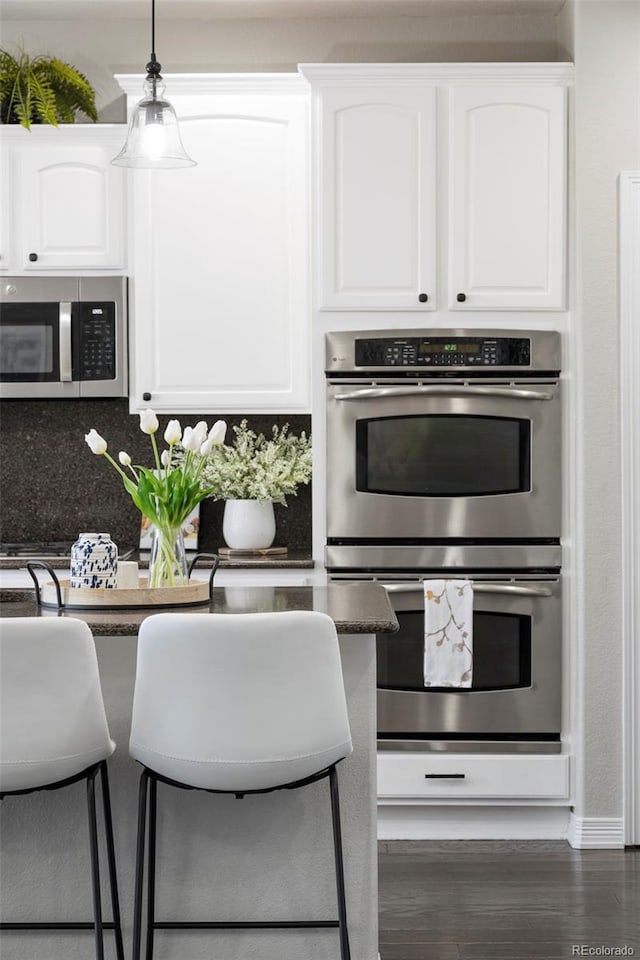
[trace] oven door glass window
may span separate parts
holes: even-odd
[[[487,416],[448,414],[400,416],[360,419],[356,422],[356,490],[364,492],[407,496],[462,497],[528,492],[531,487],[530,452],[531,421],[527,419]]]
[[[461,692],[510,690],[531,686],[531,616],[525,615],[475,611],[473,621],[473,679],[471,688],[466,688]],[[397,634],[377,635],[377,686],[382,689],[426,692],[423,679],[424,641],[424,610],[395,613],[401,629]],[[428,687],[428,693],[443,689],[451,693],[451,688]]]
[[[4,382],[38,382],[59,380],[59,303],[40,303],[36,305],[11,303],[2,305],[0,320],[0,379]]]

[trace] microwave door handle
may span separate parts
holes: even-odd
[[[553,595],[553,590],[549,587],[535,587],[522,585],[491,583],[473,582],[473,589],[474,593],[496,594],[516,596],[548,597]],[[422,583],[383,583],[379,584],[390,593],[409,593],[422,591]]]
[[[340,401],[362,400],[395,397],[426,396],[452,396],[465,398],[471,396],[520,399],[533,401],[552,400],[555,395],[555,389],[544,390],[491,386],[472,385],[468,386],[444,385],[417,385],[411,386],[376,387],[357,389],[346,393],[336,394],[334,399]]]
[[[71,302],[61,302],[59,306],[59,359],[60,381],[64,382],[68,382],[72,381],[71,311]]]

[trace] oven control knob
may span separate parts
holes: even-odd
[[[428,301],[428,295],[425,293],[420,293],[418,296],[418,301],[422,303],[424,303]]]
[[[8,284],[5,288],[5,293],[10,296],[15,294],[17,291],[16,285],[12,284]]]

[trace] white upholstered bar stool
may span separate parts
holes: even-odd
[[[82,780],[86,781],[89,828],[89,841],[94,922],[1,922],[0,930],[94,930],[96,960],[104,959],[104,930],[114,930],[117,960],[124,960],[106,760],[116,748],[109,735],[100,684],[94,640],[89,627],[78,619],[66,618],[8,618],[0,621],[0,800],[44,790],[56,790]],[[113,922],[102,921],[96,801],[96,780],[100,774]]]
[[[130,747],[131,755],[143,765],[140,782],[134,920],[133,959],[139,960],[141,947],[145,846],[147,850],[147,876],[146,959],[152,960],[155,929],[229,929],[338,927],[341,960],[350,960],[347,924],[336,764],[353,752],[337,634],[333,621],[324,613],[301,611],[268,613],[228,614],[159,614],[148,617],[140,628]],[[329,778],[338,907],[338,920],[314,921],[285,919],[268,922],[209,920],[187,922],[155,919],[155,878],[157,783],[239,796],[303,787],[322,779]],[[147,793],[149,812],[147,838]]]

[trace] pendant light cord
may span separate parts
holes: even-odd
[[[152,61],[156,59],[155,54],[155,0],[151,0],[152,7],[151,28],[151,57]]]
[[[155,0],[151,0],[152,11],[151,12],[151,51],[150,60],[146,67],[147,71],[147,81],[151,81],[153,85],[153,99],[155,99],[156,82],[161,79],[161,65],[157,60],[155,52]]]

